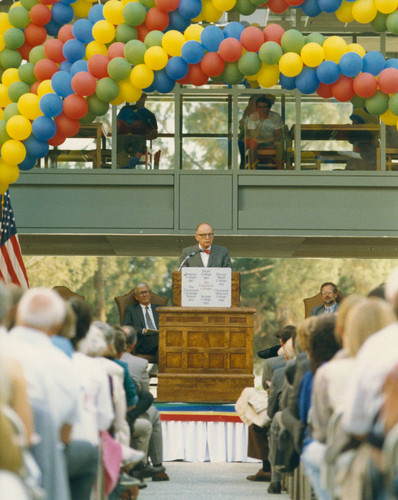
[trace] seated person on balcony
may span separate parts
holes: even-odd
[[[145,107],[146,94],[144,92],[139,100],[134,105],[126,104],[119,112],[117,118],[117,162],[118,168],[134,168],[139,163],[141,156],[146,154],[146,141],[158,138],[158,129],[155,115]]]
[[[256,102],[258,95],[254,95],[249,98],[248,103],[239,122],[239,126],[238,145],[240,156],[240,169],[245,169],[245,141],[244,143],[245,135],[245,129],[247,129],[247,124],[249,116],[257,111]]]
[[[275,150],[276,168],[282,169],[282,133],[283,123],[281,117],[277,112],[270,111],[275,99],[272,95],[257,97],[256,104],[257,111],[249,116],[247,120],[245,143],[246,147],[249,151],[249,168],[255,169],[259,161],[258,154],[258,150],[261,148],[271,149]]]
[[[375,137],[375,134],[368,130],[363,130],[359,138],[356,134],[350,133],[348,141],[353,145],[353,151],[359,155],[359,158],[350,158],[347,163],[346,170],[376,170],[378,133]],[[351,120],[354,125],[364,125],[367,123],[372,123],[371,118],[367,121],[368,112],[359,110],[354,112],[350,117]]]

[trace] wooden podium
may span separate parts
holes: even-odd
[[[255,308],[239,307],[239,273],[232,273],[232,308],[174,307],[163,307],[156,309],[159,313],[159,367],[157,397],[157,401],[206,402],[235,402],[245,387],[253,387],[253,331]],[[176,271],[173,275],[173,297],[174,303],[180,304],[181,290],[181,273]]]

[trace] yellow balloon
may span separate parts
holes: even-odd
[[[6,125],[6,130],[8,135],[13,139],[20,141],[27,139],[31,135],[32,129],[31,123],[29,119],[23,116],[19,115],[15,115],[10,117]]]
[[[394,114],[388,109],[385,113],[381,114],[380,117],[381,121],[387,125],[392,126],[396,125],[398,121],[398,116]]]
[[[4,111],[0,106],[0,118],[1,120],[4,119]]]
[[[0,32],[0,51],[2,51],[5,47],[5,43],[2,35]]]
[[[18,165],[6,163],[3,159],[4,158],[0,158],[0,185],[8,185],[12,183],[16,182],[19,176],[19,168],[16,166]]]
[[[51,93],[55,93],[51,85],[51,80],[43,80],[38,86],[37,90],[37,94],[39,97],[43,97],[46,94]]]
[[[310,42],[305,45],[304,46],[301,51],[301,57],[305,65],[311,67],[315,67],[319,66],[324,59],[324,53],[323,48],[319,44],[314,42]]]
[[[283,54],[279,61],[279,69],[282,74],[288,77],[294,77],[298,75],[301,71],[303,67],[303,62],[299,54],[292,52],[288,52]]]
[[[166,65],[168,61],[168,56],[166,52],[163,48],[157,46],[153,46],[146,50],[144,57],[144,61],[147,66],[148,67],[153,70],[159,70],[163,69]]]
[[[100,43],[104,44],[112,42],[115,36],[115,28],[113,24],[106,20],[100,20],[95,23],[92,30],[92,34],[95,40]]]
[[[171,56],[181,56],[181,50],[183,45],[186,41],[185,36],[181,33],[175,30],[170,30],[163,35],[162,42],[162,46],[167,53]]]
[[[12,165],[17,165],[25,159],[26,155],[26,150],[24,144],[19,140],[10,139],[4,143],[1,149],[1,156],[5,163]]]
[[[90,10],[92,6],[92,4],[85,0],[76,0],[72,5],[73,10],[76,17],[83,18],[87,18]]]
[[[236,0],[212,0],[212,2],[215,8],[216,9],[223,12],[229,11],[233,8],[234,8],[236,4]]]
[[[366,53],[365,49],[360,44],[356,43],[352,43],[348,45],[347,46],[347,52],[354,52],[358,54],[363,58]]]
[[[119,93],[117,97],[114,100],[110,101],[111,104],[117,106],[118,106],[125,102],[125,100],[124,99],[119,90]]]
[[[142,89],[149,87],[152,83],[154,79],[154,71],[144,64],[139,64],[132,69],[130,73],[130,80],[132,85],[137,88]]]
[[[323,45],[325,60],[329,60],[333,61],[338,64],[341,58],[346,52],[346,43],[344,39],[338,36],[331,36],[326,39]]]
[[[119,87],[120,91],[118,97],[123,97],[123,102],[134,102],[138,101],[142,94],[142,91],[132,85],[130,80],[129,78],[119,82]]]
[[[0,187],[0,194],[4,194],[7,190],[9,187],[9,185],[7,184],[1,184]]]
[[[375,0],[375,3],[377,10],[384,14],[389,14],[396,11],[398,7],[398,0]]]
[[[13,27],[9,21],[8,18],[8,13],[4,12],[1,12],[0,15],[0,33],[4,34],[6,30]]]
[[[103,11],[103,15],[105,19],[114,25],[118,25],[124,22],[123,11],[124,6],[121,1],[115,0],[109,0],[104,4]]]
[[[203,0],[202,3],[202,11],[200,15],[202,16],[202,19],[208,22],[216,22],[222,17],[223,13],[223,12],[215,8],[211,0]]]
[[[40,97],[38,95],[31,93],[26,93],[19,98],[18,103],[18,108],[20,113],[24,116],[31,120],[33,120],[38,117],[43,115],[39,105],[40,101]]]
[[[337,11],[335,13],[338,20],[343,23],[348,23],[353,21],[354,17],[352,13],[352,9],[353,3],[346,0],[343,0],[341,5]]]
[[[355,19],[358,23],[365,24],[369,23],[376,17],[377,13],[377,8],[374,0],[356,0],[353,4],[352,13]]]
[[[12,102],[8,95],[8,88],[6,85],[2,84],[0,84],[0,106],[1,108],[5,108],[6,106]]]
[[[184,32],[184,36],[186,40],[187,41],[192,40],[200,42],[200,35],[204,28],[201,25],[197,24],[191,24]]]
[[[280,74],[278,65],[269,65],[262,63],[262,66],[259,72],[255,76],[257,81],[259,85],[265,88],[270,88],[274,86],[278,83]]]
[[[18,73],[18,69],[14,68],[9,68],[4,71],[2,75],[1,80],[4,85],[9,86],[13,83],[19,81],[20,81],[19,75]]]
[[[86,47],[86,58],[87,60],[94,55],[97,54],[107,55],[107,48],[104,44],[94,40],[94,41],[89,42]]]

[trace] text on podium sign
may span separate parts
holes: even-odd
[[[231,307],[231,268],[216,268],[186,267],[181,270],[182,275],[181,288],[181,306],[186,307]]]

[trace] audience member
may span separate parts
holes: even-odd
[[[258,97],[257,95],[252,95],[249,99],[246,107],[243,113],[242,117],[239,121],[239,125],[238,146],[240,154],[240,169],[245,169],[245,137],[249,116],[257,111],[256,101]]]
[[[149,382],[148,361],[143,358],[132,354],[135,350],[138,336],[137,331],[134,327],[127,325],[121,326],[121,328],[125,335],[126,339],[126,349],[122,355],[121,360],[127,363],[129,373],[135,384],[139,392],[144,391],[150,391]]]

